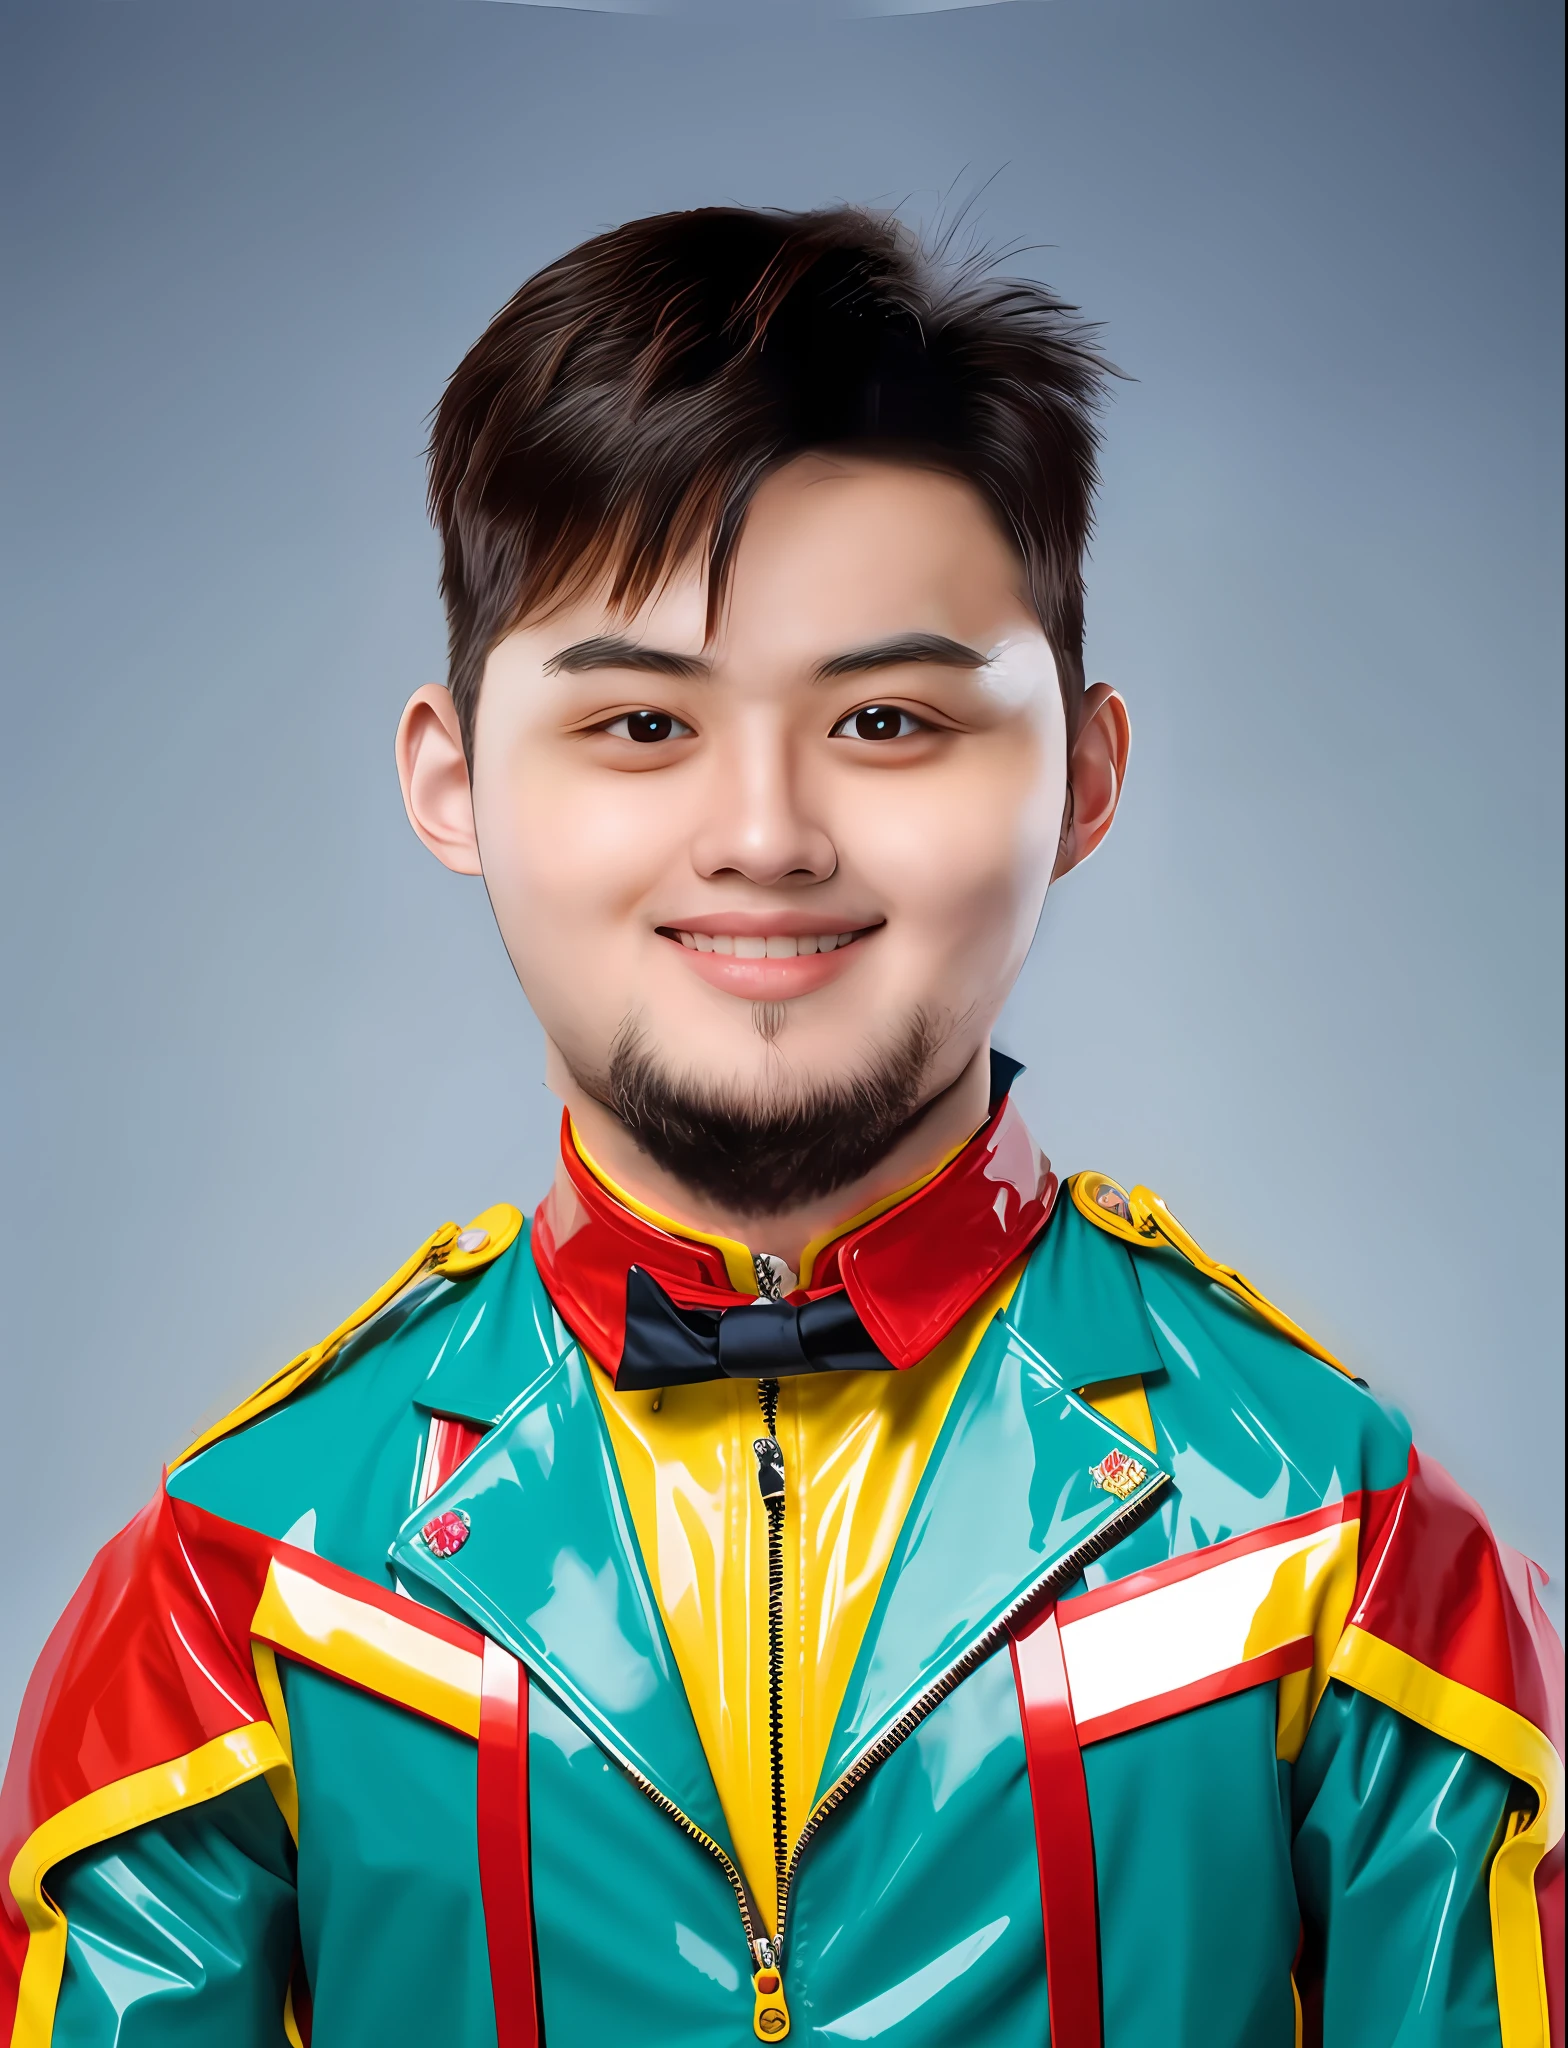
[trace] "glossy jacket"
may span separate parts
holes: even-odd
[[[1560,1669],[1526,1573],[1449,1481],[1413,1455],[1404,1423],[1157,1236],[1149,1202],[1096,1204],[1104,1184],[1079,1179],[969,1366],[908,1516],[840,1712],[782,1938],[792,2035],[804,2041],[1040,2048],[1053,2010],[1089,2011],[1108,2048],[1283,2048],[1318,2031],[1337,2048],[1476,2042],[1545,2048],[1561,1948],[1542,1942],[1538,1901],[1561,1876]],[[382,1293],[392,1297],[349,1341],[306,1354],[239,1427],[172,1474],[164,1494],[102,1555],[46,1652],[25,1705],[3,1813],[12,1892],[0,1976],[18,2044],[393,2043],[511,2043],[533,1998],[552,2048],[750,2042],[756,1999],[722,1813],[641,1562],[585,1358],[544,1292],[525,1238],[471,1259],[449,1226]],[[1093,1833],[1092,1943],[1075,1987],[1046,1984],[1040,1868],[1051,1863],[1052,1811],[1032,1801],[1018,1682],[1043,1613],[1066,1660]],[[1153,1455],[1076,1393],[1139,1377],[1156,1431]],[[452,1447],[468,1453],[424,1500]]]

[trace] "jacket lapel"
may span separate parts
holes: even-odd
[[[506,1288],[489,1291],[481,1319],[458,1324],[417,1398],[419,1406],[495,1426],[450,1479],[409,1517],[390,1550],[398,1576],[430,1587],[521,1660],[629,1771],[732,1854],[719,1800],[642,1562],[596,1397],[586,1375],[592,1369],[548,1300],[526,1246],[516,1248]],[[418,1532],[449,1509],[467,1518],[468,1536],[448,1557],[435,1556]],[[516,1391],[508,1402],[497,1397],[507,1383]]]
[[[728,1829],[643,1564],[584,1354],[553,1308],[523,1242],[451,1326],[416,1404],[483,1425],[490,1433],[450,1480],[408,1518],[389,1554],[400,1578],[427,1586],[520,1658],[626,1768],[732,1855]],[[1002,1640],[1009,1619],[1064,1584],[1139,1517],[1168,1480],[1148,1453],[1069,1391],[1086,1368],[1077,1346],[1059,1362],[1041,1349],[1042,1330],[1067,1333],[1042,1306],[1055,1293],[1049,1229],[1008,1312],[994,1322],[961,1385],[902,1530],[839,1712],[817,1793],[820,1800],[902,1721],[909,1725]],[[449,1508],[467,1517],[468,1539],[446,1559],[433,1555],[418,1532]],[[1124,1500],[1093,1477],[1110,1451],[1135,1462],[1145,1474]],[[1101,1374],[1141,1367],[1116,1343],[1093,1347]],[[1149,1344],[1141,1318],[1123,1334]]]
[[[1137,1520],[1168,1481],[1149,1453],[1070,1392],[1063,1375],[1022,1332],[1020,1314],[1031,1276],[1027,1276],[1010,1310],[994,1321],[959,1389],[895,1549],[838,1717],[816,1796],[820,1802],[891,1732],[897,1738],[1002,1640],[1009,1620],[1065,1583]],[[1127,1490],[1122,1498],[1094,1476],[1112,1452],[1121,1454],[1106,1474]]]

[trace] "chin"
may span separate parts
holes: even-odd
[[[763,1085],[805,1081],[817,1084],[855,1075],[877,1048],[878,1037],[868,1020],[882,1013],[878,1008],[834,1006],[832,1011],[764,1000],[733,1005],[737,1015],[723,1020],[661,1020],[649,1015],[644,1032],[644,1045],[668,1068],[708,1078]]]

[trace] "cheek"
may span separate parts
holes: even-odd
[[[546,941],[553,950],[593,944],[602,948],[609,933],[645,891],[657,856],[634,792],[613,792],[611,801],[546,751],[525,753],[510,775],[475,775],[475,818],[486,885],[507,946],[517,964]]]
[[[921,950],[953,959],[1016,961],[1026,949],[1044,899],[1058,845],[1066,779],[1047,751],[1023,746],[1010,758],[980,764],[982,771],[944,779],[943,789],[931,788],[917,804],[893,787],[857,808],[855,838],[863,852],[862,869]]]

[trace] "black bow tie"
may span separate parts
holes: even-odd
[[[615,1382],[618,1391],[637,1391],[730,1378],[765,1379],[828,1371],[892,1370],[889,1360],[877,1349],[845,1293],[840,1291],[800,1305],[764,1300],[719,1310],[679,1308],[650,1273],[635,1265],[628,1270],[624,1349]]]

